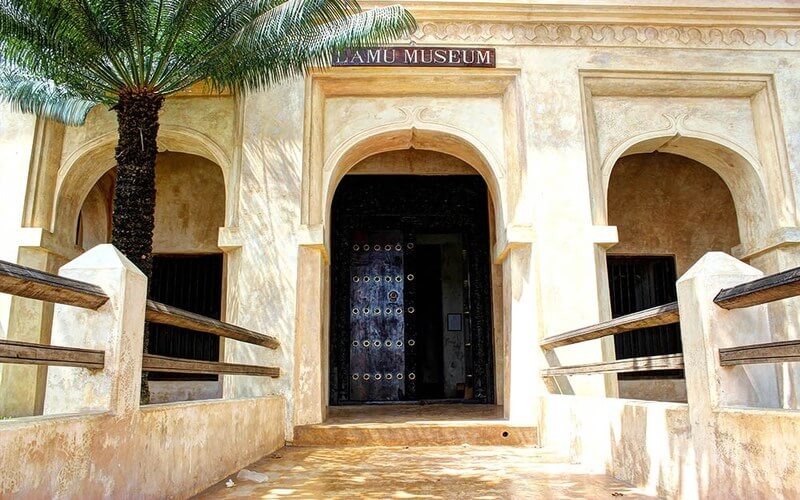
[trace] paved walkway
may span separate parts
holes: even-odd
[[[538,448],[527,447],[479,446],[439,446],[428,447],[287,447],[247,468],[268,474],[268,481],[260,484],[234,478],[235,485],[228,489],[223,481],[202,493],[198,498],[322,498],[326,499],[379,498],[506,499],[645,498],[630,486],[602,475],[590,475],[578,465],[566,464]]]

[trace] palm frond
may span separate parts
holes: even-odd
[[[92,103],[114,103],[121,93],[132,90],[143,90],[166,96],[200,81],[208,81],[216,88],[229,88],[242,92],[261,89],[278,81],[300,75],[312,68],[329,65],[335,54],[342,49],[386,44],[409,34],[416,27],[413,17],[400,6],[383,7],[363,12],[356,0],[0,0],[0,69],[14,68],[12,72],[3,75],[0,97],[24,109],[61,116],[71,123],[79,122]]]
[[[328,66],[336,53],[344,49],[388,44],[411,33],[416,25],[410,13],[400,6],[388,6],[360,12],[357,3],[351,0],[288,0],[258,13],[252,11],[242,18],[251,18],[239,27],[232,27],[222,39],[199,56],[192,58],[193,64],[179,72],[181,79],[165,82],[163,88],[165,92],[173,92],[189,86],[199,80],[210,80],[214,86],[231,88],[237,91],[258,90],[285,79],[301,75],[311,68]]]
[[[31,75],[18,70],[7,68],[0,70],[0,100],[10,104],[13,110],[27,113],[31,113],[56,120],[69,125],[83,125],[88,112],[99,103],[87,100],[73,94],[69,90],[57,85],[53,81],[40,80]]]

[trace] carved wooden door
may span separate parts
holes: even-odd
[[[416,346],[407,316],[414,314],[413,299],[410,285],[415,277],[407,269],[407,253],[413,249],[413,243],[406,240],[402,231],[354,232],[351,246],[350,267],[350,382],[349,400],[354,401],[395,401],[405,399],[414,392],[416,376],[407,363],[407,353]]]

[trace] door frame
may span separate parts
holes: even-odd
[[[331,212],[331,258],[329,293],[330,300],[329,371],[328,405],[365,404],[348,401],[350,337],[349,333],[349,256],[352,245],[347,235],[355,229],[368,229],[372,231],[399,229],[406,234],[416,234],[422,229],[427,233],[461,233],[468,258],[468,272],[471,282],[469,294],[469,322],[471,332],[482,332],[472,338],[472,372],[474,395],[473,399],[454,402],[495,403],[494,368],[494,323],[492,317],[492,276],[489,193],[485,181],[478,175],[428,176],[402,175],[359,175],[345,177],[338,187]],[[391,213],[382,212],[381,203],[396,201],[399,209]],[[456,204],[451,210],[442,210],[443,204]],[[370,196],[364,196],[365,187],[371,187]],[[471,203],[463,203],[468,196],[475,196]],[[380,187],[369,186],[380,178]],[[346,286],[348,293],[342,293]]]

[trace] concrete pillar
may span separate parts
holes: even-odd
[[[722,252],[709,252],[693,265],[677,282],[677,287],[691,433],[698,468],[697,472],[702,496],[709,493],[718,480],[717,472],[724,457],[719,451],[716,418],[717,410],[727,406],[748,406],[764,408],[779,408],[780,404],[776,370],[771,364],[724,367],[719,366],[718,349],[771,341],[766,305],[726,311],[712,301],[720,290],[759,278],[763,273]]]
[[[48,367],[43,365],[2,364],[0,368],[2,375],[0,379],[0,415],[14,417],[41,415],[43,408],[45,386]],[[54,305],[50,302],[14,296],[11,301],[7,339],[16,341],[46,344],[50,343],[50,332]],[[17,261],[21,265],[48,272],[56,272],[59,264],[64,262],[59,257],[43,248],[21,247]]]
[[[68,367],[49,367],[44,407],[44,414],[71,413],[88,410],[109,411],[114,414],[128,413],[138,408],[141,378],[143,330],[147,288],[147,279],[138,269],[109,243],[95,247],[61,268],[59,275],[100,286],[109,297],[109,301],[96,311],[59,304],[55,306],[51,341],[53,345],[105,350],[105,366],[102,370]]]
[[[296,331],[295,339],[293,376],[294,411],[293,422],[295,426],[320,423],[326,419],[327,409],[329,376],[328,371],[328,343],[325,326],[328,315],[328,303],[325,299],[326,282],[325,278],[327,265],[324,252],[317,248],[304,245],[298,251],[298,273]]]
[[[503,401],[505,417],[514,425],[536,425],[539,419],[538,396],[548,393],[539,371],[547,365],[538,343],[540,333],[535,283],[530,278],[532,262],[532,245],[521,245],[512,248],[503,262],[504,307],[508,311],[503,324],[506,341],[506,351],[505,356],[506,376]]]

